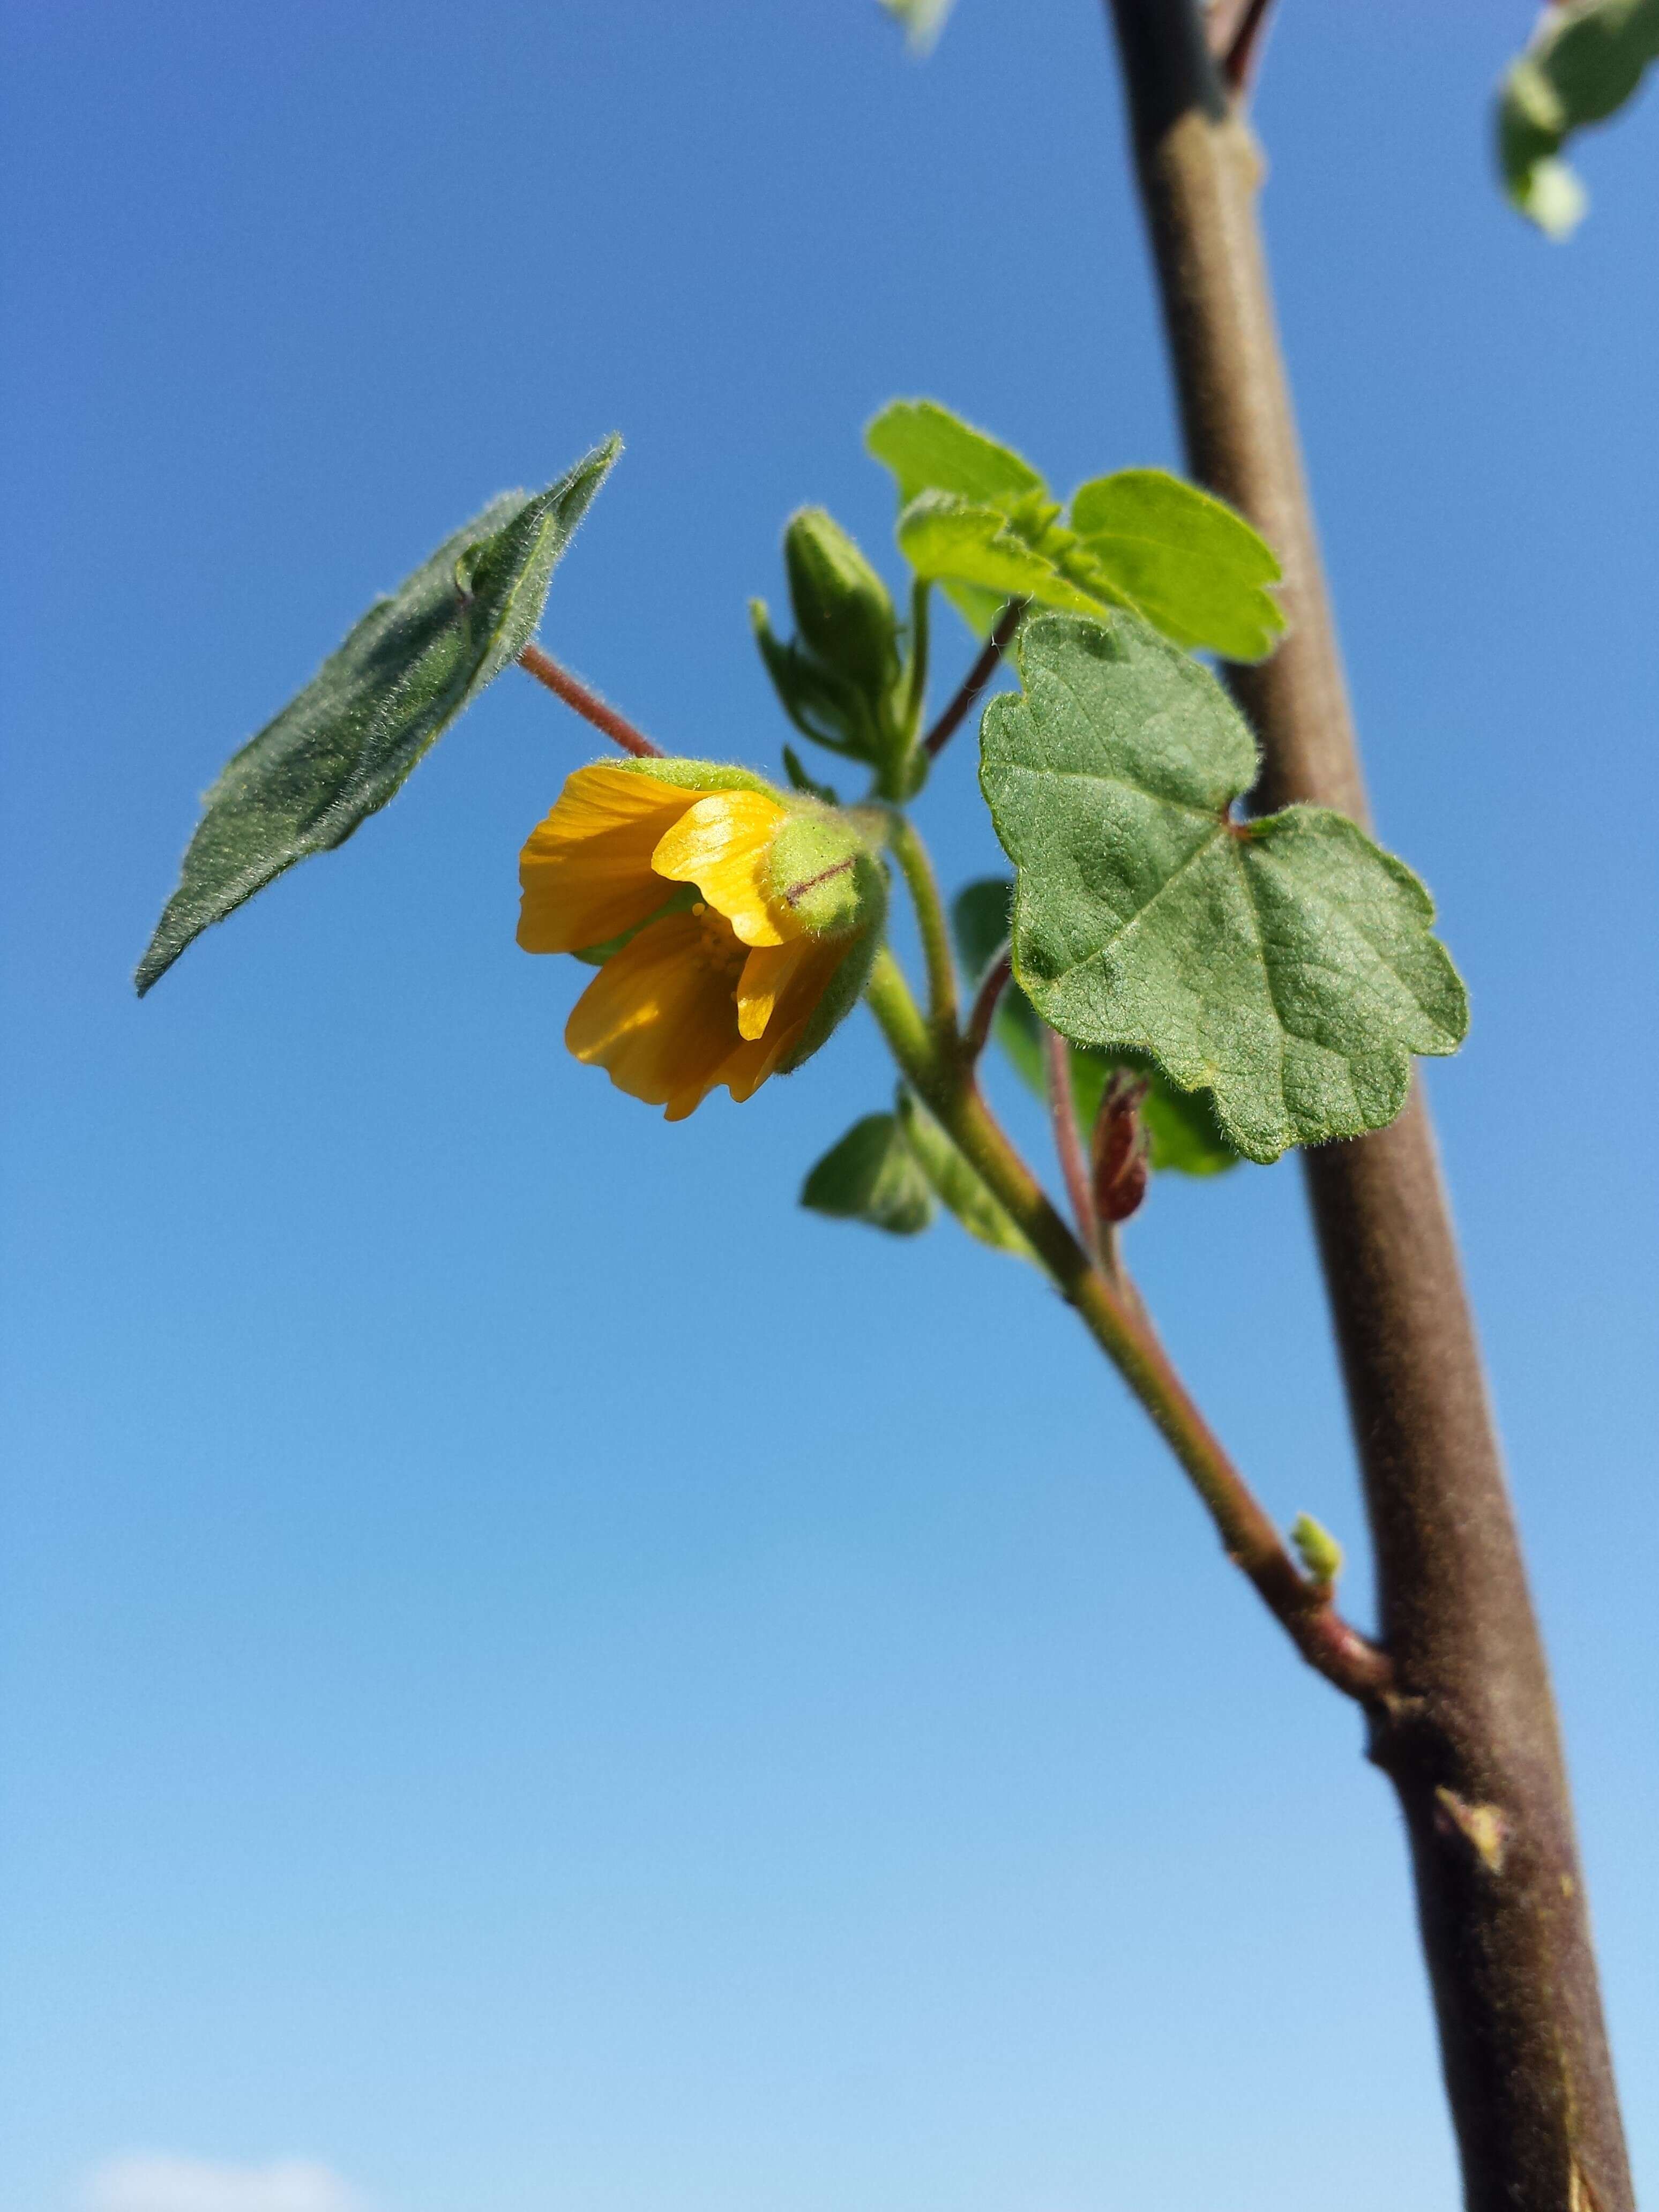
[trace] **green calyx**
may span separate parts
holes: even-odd
[[[618,761],[606,756],[606,764],[677,787],[707,793],[730,790],[756,791],[787,804],[785,797],[769,781],[738,764],[714,763],[676,757],[631,758]]]
[[[770,846],[767,861],[768,896],[811,935],[821,937],[842,936],[868,928],[884,915],[886,899],[884,876],[864,836],[848,816],[812,808],[797,811],[780,827]]]
[[[878,920],[872,920],[870,925],[847,940],[848,949],[837,966],[795,1048],[780,1065],[780,1073],[789,1073],[798,1069],[820,1048],[863,996],[883,937]]]
[[[884,936],[888,902],[887,873],[864,830],[855,817],[804,805],[777,831],[769,853],[767,888],[770,897],[817,939],[843,941],[846,947],[801,1038],[780,1072],[791,1073],[817,1052],[862,997]]]

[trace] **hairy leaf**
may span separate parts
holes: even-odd
[[[845,675],[822,664],[795,640],[781,641],[773,630],[765,601],[750,600],[751,623],[757,642],[780,702],[793,723],[803,733],[836,753],[867,760],[878,755],[880,734],[866,702]]]
[[[1281,579],[1279,564],[1265,542],[1227,505],[1160,470],[1131,470],[1087,483],[1075,494],[1068,522],[1042,478],[1024,459],[931,401],[896,402],[870,425],[866,442],[897,477],[901,502],[898,544],[918,574],[939,582],[975,630],[986,634],[1006,599],[1018,596],[1057,611],[1091,613],[1130,607],[1180,645],[1212,649],[1237,660],[1257,660],[1272,650],[1285,625],[1269,588]]]
[[[981,781],[1000,841],[1015,865],[1014,972],[1041,1016],[1077,1044],[1147,1054],[1181,1090],[1210,1089],[1224,1136],[1246,1156],[1266,1163],[1295,1143],[1316,1143],[1385,1126],[1405,1103],[1411,1054],[1453,1052],[1467,1030],[1467,998],[1449,957],[1431,933],[1433,904],[1418,878],[1341,815],[1302,806],[1247,824],[1231,819],[1231,805],[1254,781],[1257,758],[1251,734],[1213,678],[1146,623],[1126,613],[1107,624],[1048,615],[1026,624],[1018,649],[1024,693],[993,700],[983,716]]]
[[[142,996],[195,938],[299,860],[340,844],[393,796],[440,734],[527,643],[539,618],[554,566],[621,447],[612,437],[543,493],[501,495],[362,618],[307,686],[228,763],[206,797],[204,814],[185,856],[180,879],[136,974]]]
[[[1129,470],[1083,484],[1072,497],[1071,526],[1084,549],[1126,599],[1177,645],[1210,649],[1237,661],[1256,661],[1272,651],[1285,624],[1268,587],[1281,580],[1280,566],[1265,541],[1231,507],[1176,477],[1158,470]]]
[[[1046,496],[1045,480],[1017,453],[967,423],[933,400],[921,399],[890,402],[866,428],[866,449],[895,474],[901,507],[926,490],[949,492],[968,501],[1005,507],[1032,495]]]
[[[1083,1129],[1091,1129],[1112,1072],[1121,1066],[1145,1078],[1149,1086],[1141,1109],[1153,1169],[1207,1177],[1237,1165],[1240,1155],[1222,1134],[1208,1091],[1184,1092],[1171,1084],[1149,1059],[1123,1048],[1111,1052],[1068,1042],[1074,1100]],[[978,980],[1010,934],[1015,885],[1008,878],[981,878],[964,887],[952,904],[952,923],[959,956],[969,977]],[[1047,1097],[1047,1081],[1039,1018],[1018,983],[1010,981],[1000,1002],[991,1034],[1021,1079],[1038,1098]]]
[[[860,1119],[810,1170],[800,1193],[801,1206],[829,1217],[859,1220],[897,1235],[915,1235],[928,1226],[934,1211],[930,1184],[896,1115],[880,1113]]]
[[[1060,611],[1092,613],[1117,602],[1118,595],[1093,579],[1089,589],[1067,576],[1043,538],[1065,543],[1068,534],[1051,528],[1041,537],[1028,536],[998,507],[968,503],[950,494],[927,491],[911,501],[900,516],[897,530],[899,547],[919,575],[946,583],[975,586],[987,594],[994,609],[1018,596]]]
[[[1525,51],[1506,75],[1499,96],[1497,120],[1498,155],[1508,194],[1516,205],[1551,236],[1564,237],[1575,228],[1588,205],[1584,189],[1570,166],[1558,157],[1571,133],[1608,118],[1632,96],[1648,67],[1659,58],[1659,0],[1571,0],[1571,4],[1547,7]]]

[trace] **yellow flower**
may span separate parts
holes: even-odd
[[[873,933],[843,919],[834,935],[811,929],[788,886],[775,882],[777,834],[797,817],[775,793],[722,777],[728,787],[708,789],[649,771],[604,763],[577,770],[521,852],[519,945],[531,952],[575,952],[625,937],[577,1002],[566,1028],[566,1043],[577,1059],[605,1066],[617,1087],[683,1120],[720,1084],[744,1102],[773,1073],[805,1058],[861,986],[866,963],[854,958],[855,945]],[[844,837],[848,856],[834,867],[875,876],[872,864]],[[687,764],[705,785],[720,773]]]

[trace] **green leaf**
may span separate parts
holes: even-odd
[[[1241,1154],[1228,1140],[1218,1122],[1212,1094],[1206,1090],[1183,1091],[1174,1085],[1156,1068],[1151,1066],[1149,1087],[1140,1110],[1148,1137],[1151,1164],[1155,1172],[1175,1171],[1201,1178],[1221,1174],[1238,1165]]]
[[[1021,457],[930,399],[891,402],[866,428],[866,448],[896,477],[900,507],[906,507],[923,491],[949,492],[968,501],[1006,508],[1024,499],[1048,493],[1045,481]]]
[[[1017,871],[1014,972],[1041,1016],[1078,1044],[1147,1054],[1181,1090],[1210,1089],[1224,1136],[1248,1158],[1269,1162],[1291,1145],[1317,1143],[1386,1126],[1405,1103],[1412,1053],[1451,1053],[1467,1030],[1466,994],[1449,957],[1431,933],[1433,904],[1418,878],[1341,815],[1300,806],[1246,825],[1231,821],[1231,806],[1255,780],[1257,754],[1250,732],[1211,675],[1137,617],[1123,614],[1107,624],[1046,615],[1024,626],[1018,650],[1024,694],[993,700],[983,716],[981,781],[999,836]]]
[[[1285,621],[1267,588],[1281,580],[1280,566],[1268,546],[1233,508],[1161,470],[1127,470],[1082,485],[1073,496],[1070,523],[1084,548],[1121,594],[1165,635],[1182,646],[1211,649],[1235,661],[1256,661],[1272,651]]]
[[[185,856],[179,888],[169,901],[134,979],[142,997],[198,935],[303,858],[339,845],[395,794],[439,735],[527,643],[540,617],[553,568],[621,448],[614,436],[588,453],[563,477],[540,495],[504,494],[447,542],[391,596],[373,606],[303,691],[230,761],[206,797],[204,812]]]
[[[1147,1057],[1122,1049],[1112,1052],[1070,1045],[1074,1102],[1083,1130],[1092,1129],[1107,1083],[1115,1069],[1124,1067],[1147,1079],[1149,1087],[1142,1108],[1152,1169],[1207,1177],[1237,1165],[1239,1155],[1221,1132],[1208,1091],[1185,1092],[1171,1085]],[[961,963],[970,979],[979,980],[1010,935],[1015,887],[1011,878],[982,878],[964,887],[952,904],[952,925]],[[991,1034],[1023,1081],[1037,1097],[1047,1097],[1047,1080],[1039,1018],[1018,984],[1011,982],[1001,997]]]
[[[1034,1258],[1030,1245],[981,1177],[942,1127],[914,1095],[901,1085],[896,1103],[903,1133],[933,1192],[969,1234],[988,1247],[1029,1259]]]
[[[751,623],[757,643],[781,704],[797,729],[832,751],[868,762],[879,757],[882,738],[866,702],[847,677],[823,665],[796,641],[781,641],[772,629],[766,602],[756,599],[750,603]]]
[[[920,576],[978,589],[996,611],[1011,598],[1026,598],[1060,611],[1094,613],[1116,602],[1117,595],[1103,583],[1088,589],[1066,574],[1043,541],[1035,542],[997,507],[968,503],[949,493],[922,492],[904,508],[896,528],[900,549]],[[1049,526],[1043,537],[1048,542],[1062,547],[1070,535]]]
[[[951,904],[951,917],[955,945],[963,970],[971,983],[981,979],[994,957],[1000,952],[1011,932],[1013,884],[1006,877],[994,877],[973,880],[958,891]]]
[[[1508,73],[1500,91],[1497,119],[1498,160],[1508,194],[1516,205],[1553,237],[1564,237],[1575,227],[1588,204],[1583,188],[1569,166],[1558,156],[1571,133],[1608,118],[1632,96],[1648,67],[1659,58],[1659,0],[1575,0],[1575,4],[1546,8],[1524,52]]]
[[[1334,1585],[1340,1574],[1344,1560],[1343,1546],[1313,1516],[1304,1512],[1298,1515],[1291,1528],[1291,1535],[1307,1575],[1316,1583]]]
[[[802,1206],[831,1218],[856,1219],[896,1235],[915,1235],[927,1227],[934,1212],[929,1183],[896,1115],[878,1113],[860,1120],[809,1172],[799,1195]]]
[[[904,28],[911,53],[921,58],[932,51],[954,3],[954,0],[882,0],[882,5]]]

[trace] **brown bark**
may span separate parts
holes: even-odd
[[[1304,1163],[1377,1557],[1380,1627],[1400,1687],[1372,1711],[1371,1755],[1393,1782],[1405,1814],[1445,2072],[1471,2212],[1633,2212],[1634,2203],[1606,2037],[1553,1698],[1508,1497],[1427,1110],[1419,1089],[1392,1128],[1307,1152]],[[1194,0],[1111,0],[1192,473],[1249,516],[1282,559],[1290,635],[1269,662],[1230,674],[1264,748],[1259,806],[1312,801],[1367,818],[1363,778],[1283,367],[1255,207],[1260,167],[1251,134],[1220,79]]]

